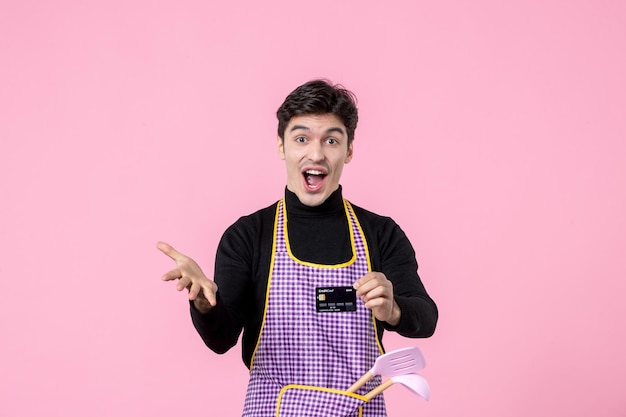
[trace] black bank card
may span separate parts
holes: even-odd
[[[347,286],[343,287],[316,287],[316,309],[318,313],[327,312],[337,312],[356,311],[356,290],[352,287]]]

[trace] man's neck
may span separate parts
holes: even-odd
[[[338,210],[343,210],[343,204],[342,189],[340,185],[337,190],[332,193],[324,202],[316,206],[307,206],[300,201],[296,194],[285,188],[285,201],[287,209],[291,214],[308,215],[314,215],[334,213]]]

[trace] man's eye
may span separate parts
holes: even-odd
[[[338,143],[338,141],[334,138],[328,138],[327,141],[327,143],[333,145]]]
[[[295,138],[295,141],[299,143],[302,143],[306,142],[306,137],[300,136]]]

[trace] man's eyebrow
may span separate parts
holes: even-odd
[[[345,136],[345,132],[342,128],[338,127],[332,127],[328,129],[327,129],[325,133],[327,134],[334,133],[339,133]],[[301,130],[310,131],[310,128],[306,126],[302,125],[295,125],[290,129],[290,133],[297,130]]]
[[[338,127],[331,127],[333,128],[329,128],[326,132],[327,134],[334,133],[341,133],[339,134],[345,135],[345,131],[342,129]]]
[[[292,132],[296,130],[306,130],[306,131],[310,130],[307,126],[301,125],[294,125],[290,130],[290,132]]]

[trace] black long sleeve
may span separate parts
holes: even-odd
[[[191,305],[191,314],[194,325],[207,346],[217,353],[222,353],[234,346],[243,329],[242,356],[244,363],[248,366],[259,335],[262,320],[271,256],[276,203],[253,214],[241,218],[225,231],[217,250],[214,279],[218,287],[218,304],[207,314],[201,314]],[[352,205],[366,238],[370,254],[372,270],[384,273],[393,284],[395,299],[401,310],[401,320],[398,326],[392,327],[383,322],[378,328],[381,341],[383,329],[395,331],[406,337],[430,337],[434,332],[438,316],[437,307],[426,291],[417,273],[417,264],[413,248],[403,231],[391,218],[380,216],[356,206]],[[336,264],[344,262],[352,256],[347,221],[340,188],[320,206],[310,207],[302,205],[293,193],[286,191],[285,197],[289,227],[288,232],[294,255],[305,261],[323,264]]]

